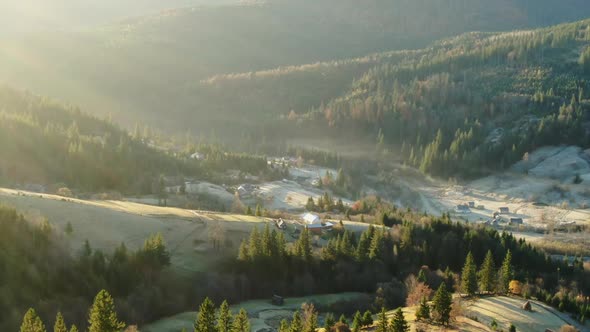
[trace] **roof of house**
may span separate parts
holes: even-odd
[[[321,219],[318,215],[311,213],[305,213],[302,218],[305,222],[305,223],[309,225],[314,224],[320,224],[321,226]]]

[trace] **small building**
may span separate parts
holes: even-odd
[[[302,218],[305,223],[307,226],[312,225],[321,225],[321,219],[318,215],[311,213],[305,213]]]
[[[277,295],[273,295],[271,300],[272,304],[278,306],[282,306],[284,303],[284,298],[282,297]]]
[[[510,224],[513,225],[522,225],[524,222],[522,218],[510,218]]]
[[[282,230],[286,229],[286,224],[282,218],[277,219],[279,220],[275,220],[275,224],[277,227],[278,228]]]
[[[502,214],[506,214],[510,213],[510,211],[508,207],[500,207],[498,210],[499,213]]]
[[[530,301],[526,301],[521,307],[523,310],[528,311],[532,311],[532,305]]]
[[[238,193],[241,198],[246,198],[252,196],[256,188],[257,187],[251,184],[243,184],[238,187],[237,190]]]
[[[471,208],[475,208],[475,202],[471,201],[469,202],[468,203],[468,207]]]

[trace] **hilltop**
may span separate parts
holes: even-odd
[[[209,104],[208,99],[215,96],[201,90],[199,82],[215,75],[272,69],[278,67],[362,57],[372,53],[395,50],[422,48],[437,40],[470,31],[500,31],[541,26],[579,19],[590,13],[590,6],[586,1],[574,0],[562,1],[557,10],[552,1],[509,0],[497,1],[453,1],[448,2],[371,0],[362,2],[328,0],[314,1],[296,1],[245,2],[221,6],[202,6],[167,10],[159,13],[126,19],[100,27],[73,31],[67,29],[26,34],[6,39],[0,58],[5,65],[0,71],[0,79],[8,83],[42,92],[65,100],[69,100],[96,114],[109,112],[131,126],[136,122],[155,123],[168,129],[208,130],[212,125],[218,128],[237,118],[257,124],[260,117],[254,119],[229,105]],[[299,106],[299,101],[294,106],[284,102],[277,111],[287,115],[291,107]],[[338,95],[331,92],[314,99],[315,107],[321,106],[317,102]],[[344,82],[350,83],[357,74],[344,76]],[[310,105],[304,102],[298,112]]]

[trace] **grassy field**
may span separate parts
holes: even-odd
[[[489,327],[493,319],[495,319],[500,329],[507,330],[511,324],[515,324],[517,331],[526,332],[532,332],[543,331],[548,328],[556,331],[562,326],[569,323],[574,323],[572,319],[552,308],[536,302],[532,304],[532,312],[526,311],[521,309],[521,305],[526,301],[522,298],[502,297],[488,297],[465,303],[465,315],[471,317],[477,317],[479,321]]]
[[[291,318],[294,310],[299,309],[303,303],[314,303],[320,306],[327,306],[340,301],[352,301],[365,295],[361,293],[342,293],[338,294],[332,294],[293,298],[286,298],[283,306],[275,306],[271,304],[270,299],[246,301],[230,307],[234,313],[243,308],[247,311],[250,317],[253,332],[269,329],[277,328],[280,321],[284,318]],[[157,321],[141,328],[142,332],[177,332],[185,328],[190,332],[196,317],[196,312],[187,312]]]
[[[234,255],[241,240],[248,236],[253,226],[265,223],[267,219],[257,217],[229,214],[202,212],[169,207],[161,207],[123,201],[87,201],[46,194],[39,194],[0,188],[0,203],[15,208],[34,222],[41,222],[45,217],[74,252],[80,249],[87,238],[93,247],[109,252],[124,241],[128,248],[137,248],[142,246],[145,239],[152,234],[158,233],[162,234],[172,255],[172,267],[188,272],[203,270],[226,255]],[[210,246],[209,236],[211,227],[221,227],[229,245],[224,251],[214,251]],[[64,231],[69,222],[73,227],[73,233],[67,236]]]

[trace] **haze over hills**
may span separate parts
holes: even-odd
[[[51,1],[32,0],[0,5],[6,27],[0,35],[0,331],[45,332],[55,321],[54,332],[180,332],[305,332],[372,331],[393,332],[454,330],[467,331],[585,331],[590,312],[590,32],[590,4],[585,0],[314,0],[222,1],[206,0]]]
[[[506,0],[502,1],[464,1],[452,0],[444,2],[418,1],[345,1],[323,0],[319,1],[275,1],[169,10],[156,15],[146,15],[82,32],[55,32],[29,34],[4,44],[0,52],[0,58],[6,65],[0,71],[0,80],[76,103],[94,113],[112,113],[130,125],[139,120],[172,128],[210,128],[212,119],[221,124],[234,117],[240,111],[215,118],[210,114],[217,112],[217,105],[206,105],[209,95],[200,91],[199,81],[213,75],[260,70],[283,66],[359,57],[375,52],[424,47],[437,39],[475,30],[494,31],[538,26],[578,19],[590,14],[590,4],[579,0],[561,1],[557,9],[553,1]]]

